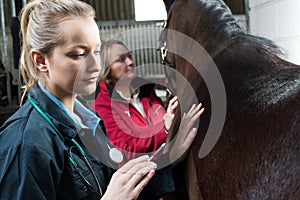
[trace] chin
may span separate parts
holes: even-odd
[[[80,95],[89,95],[93,94],[96,90],[96,87],[94,86],[91,87],[81,88],[74,92]]]
[[[131,75],[131,73],[127,75],[126,78],[130,80],[131,80],[135,78],[136,78],[136,74],[132,73]]]

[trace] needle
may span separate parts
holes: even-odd
[[[155,156],[165,147],[166,143],[163,143],[153,154],[149,157],[148,161],[151,161],[154,157]]]

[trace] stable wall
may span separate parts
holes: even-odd
[[[287,55],[289,59],[295,63],[300,64],[300,21],[299,23],[300,15],[300,0],[248,0],[249,14],[249,29],[250,33],[256,35],[266,37],[274,41],[281,47]]]

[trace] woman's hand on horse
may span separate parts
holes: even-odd
[[[200,104],[196,106],[195,104],[191,107],[189,111],[183,115],[180,125],[179,130],[175,139],[175,143],[174,144],[170,150],[170,160],[174,166],[175,164],[183,160],[186,155],[188,150],[192,143],[197,133],[197,128],[194,128],[195,124],[199,119],[202,114],[203,114],[204,110],[201,103]]]
[[[120,199],[125,200],[133,200],[137,199],[140,193],[143,189],[148,183],[153,176],[157,167],[157,165],[153,162],[149,161],[149,156],[145,155],[135,159],[133,159],[128,162],[114,173],[107,188],[107,190],[102,198],[102,200]]]
[[[174,119],[175,113],[175,111],[179,104],[178,101],[178,97],[176,96],[172,98],[169,103],[168,106],[166,114],[164,116],[164,126],[166,131],[169,131],[171,126]]]

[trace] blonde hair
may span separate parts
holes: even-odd
[[[21,10],[20,16],[22,39],[22,50],[20,60],[20,72],[26,87],[24,94],[29,91],[32,86],[39,78],[39,72],[33,63],[30,57],[30,53],[33,49],[39,51],[45,55],[51,55],[53,48],[64,40],[64,36],[60,28],[60,23],[72,17],[95,17],[95,11],[90,5],[79,0],[32,0]]]
[[[110,74],[110,67],[111,61],[110,59],[111,47],[116,44],[121,45],[127,49],[129,51],[128,47],[122,42],[118,40],[112,39],[108,39],[110,40],[102,41],[101,46],[101,55],[100,53],[101,61],[101,65],[103,68],[103,70],[100,76],[100,79],[104,81],[108,84],[110,83],[114,84],[111,79]]]

